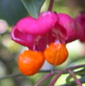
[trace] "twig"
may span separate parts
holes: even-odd
[[[19,73],[15,74],[12,74],[1,77],[0,76],[0,80],[8,78],[10,78],[14,77],[23,76],[23,74]],[[46,70],[42,71],[44,70],[40,71],[39,72],[39,73],[44,72],[42,73],[50,72],[50,70],[44,71]],[[54,71],[55,74],[59,72],[60,71]]]
[[[81,78],[78,80],[82,83],[85,83],[85,76]],[[69,85],[68,83],[68,86],[75,86],[76,85],[75,81],[73,81],[69,82],[73,84]],[[67,86],[67,82],[66,84],[60,85],[61,86]]]
[[[59,77],[63,72],[62,69],[55,77],[52,81],[49,86],[53,86]]]
[[[0,80],[4,79],[9,78],[21,76],[23,75],[20,73],[16,73],[18,74],[12,74],[1,77],[0,76]]]
[[[79,65],[67,68],[66,70],[67,72],[70,68],[70,70],[76,69],[81,67],[85,67],[85,64],[81,64],[83,65]]]
[[[52,7],[53,7],[54,0],[50,0],[50,2],[49,6],[48,11],[52,11]]]
[[[72,77],[73,77],[75,81],[78,85],[78,86],[82,86],[81,82],[77,79],[76,75],[70,70],[68,70],[68,71]]]
[[[48,72],[47,73],[52,71],[50,70],[41,70],[37,73],[43,73],[46,72],[44,73]]]
[[[15,77],[23,75],[20,73],[16,73],[18,74],[11,74],[6,76],[0,77],[0,81],[2,79]],[[85,64],[81,64],[83,65],[80,65],[72,67],[67,68],[66,70],[68,73],[69,68],[71,70],[82,67],[85,67]],[[50,70],[40,70],[39,73],[43,72],[43,73],[50,72]],[[60,71],[56,71],[56,69],[54,72],[55,74],[59,72]],[[64,72],[63,71],[63,73],[64,73]],[[49,74],[50,74],[51,73],[49,73]]]
[[[49,77],[50,77],[55,74],[59,72],[60,71],[53,71],[52,69],[51,73],[49,73],[45,76],[33,86],[37,86],[41,83],[46,79]]]
[[[73,84],[70,80],[72,77],[70,74],[69,75],[66,79],[66,83],[69,85],[73,85]],[[85,69],[80,70],[75,72],[76,75],[80,75],[80,77],[82,73],[83,74],[85,75]]]

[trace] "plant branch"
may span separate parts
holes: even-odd
[[[61,69],[60,71],[55,77],[52,81],[49,86],[54,86],[55,83],[59,77],[63,72]]]
[[[75,81],[78,85],[78,86],[82,86],[81,82],[77,79],[76,75],[70,70],[67,72],[69,72],[72,77],[73,77]]]
[[[4,79],[9,78],[21,76],[23,75],[20,73],[16,73],[18,74],[12,74],[1,77],[0,76],[0,80]]]
[[[33,86],[37,86],[41,83],[46,79],[59,72],[60,71],[53,71],[53,70],[45,76]]]
[[[78,80],[82,83],[85,83],[85,76],[81,78]],[[69,82],[73,84],[69,85],[68,86],[75,86],[76,85],[75,81],[71,81]],[[65,84],[59,86],[67,86],[67,83]]]
[[[15,74],[11,74],[1,77],[0,76],[0,80],[8,78],[16,77],[21,76],[23,76],[23,74],[19,73]],[[44,71],[46,70],[42,71],[39,71],[39,73],[41,73],[44,72],[42,73],[50,72],[50,70]],[[60,71],[54,71],[55,74],[59,72]]]
[[[52,7],[53,7],[54,0],[50,0],[50,2],[49,6],[48,11],[52,11]]]
[[[0,81],[2,79],[14,77],[21,76],[23,74],[20,73],[16,73],[18,74],[12,74],[2,77],[0,77]],[[85,64],[81,64],[83,65],[80,65],[72,67],[67,68],[66,70],[68,73],[68,70],[71,70],[82,67],[85,67]],[[42,73],[50,72],[50,70],[40,70],[39,73],[41,73],[44,72]],[[54,74],[60,73],[58,72],[60,71],[55,71],[57,70],[53,71]],[[52,74],[53,76],[52,72],[50,73],[48,74]],[[67,72],[62,72],[65,73]],[[48,76],[48,75],[47,74],[47,76]]]
[[[80,76],[83,74],[85,74],[85,69],[81,69],[83,70],[80,70],[74,73],[77,75],[81,75]],[[70,80],[72,77],[70,74],[66,79],[66,83],[69,85],[73,84],[73,82],[72,84]]]
[[[85,64],[81,64],[83,65],[79,65],[67,68],[66,71],[76,69],[81,67],[85,67]]]

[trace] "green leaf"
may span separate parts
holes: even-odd
[[[27,10],[29,14],[35,18],[37,18],[40,11],[40,9],[45,0],[22,0],[22,2]]]
[[[23,17],[27,16],[27,12],[22,3],[21,0],[0,0],[0,19],[4,19],[11,25],[15,25],[17,21]]]

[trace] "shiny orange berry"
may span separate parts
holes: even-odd
[[[51,64],[55,66],[58,65],[62,64],[67,58],[68,56],[68,52],[64,43],[56,43],[58,44],[54,43],[51,43],[48,48],[45,49],[44,54],[46,60]]]
[[[44,53],[30,50],[25,50],[24,52],[19,55],[18,62],[19,69],[22,73],[24,75],[32,75],[39,71],[39,70],[43,64],[45,59],[43,54]]]

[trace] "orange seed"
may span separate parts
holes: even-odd
[[[39,70],[43,64],[45,59],[44,60],[44,56],[42,52],[40,52],[29,50],[25,50],[24,52],[19,55],[18,62],[19,69],[22,73],[24,75],[32,75],[39,71]]]
[[[51,64],[55,66],[58,65],[62,64],[67,58],[68,56],[68,52],[64,43],[60,43],[56,44],[57,43],[51,43],[48,48],[45,49],[44,54],[46,60]]]

